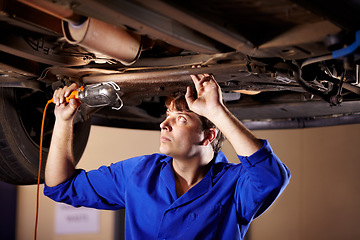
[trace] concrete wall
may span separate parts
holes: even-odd
[[[360,125],[293,130],[254,131],[258,137],[268,139],[276,153],[292,172],[292,178],[288,187],[283,194],[271,208],[259,218],[254,221],[249,231],[249,239],[254,240],[272,239],[291,240],[304,239],[308,240],[351,239],[360,239],[360,230],[357,219],[360,214],[360,176],[358,172],[360,168],[360,163],[357,150],[360,145]],[[93,126],[87,148],[78,166],[88,170],[136,155],[149,154],[158,151],[159,141],[159,131],[146,131],[117,129]],[[115,213],[110,211],[99,211],[100,217],[100,231],[94,234],[59,235],[55,234],[54,218],[55,214],[55,203],[42,196],[40,202],[40,208],[38,234],[38,240],[44,240],[94,239],[113,240],[115,229],[114,224]],[[17,240],[33,239],[35,212],[36,186],[19,186],[18,191],[17,232]],[[230,160],[237,161],[234,152],[229,144],[225,144],[223,150]]]

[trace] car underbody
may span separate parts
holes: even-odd
[[[36,144],[39,140],[39,128],[34,126],[39,122],[46,102],[57,87],[75,82],[80,85],[114,82],[120,87],[119,94],[124,105],[119,111],[108,108],[94,108],[83,106],[78,118],[80,123],[91,117],[92,124],[117,127],[143,129],[157,129],[165,114],[164,101],[171,92],[185,90],[188,85],[192,85],[190,74],[208,73],[213,74],[221,87],[225,103],[230,110],[251,129],[290,128],[301,128],[356,123],[360,122],[360,80],[358,47],[360,43],[360,5],[357,1],[293,0],[201,0],[196,1],[164,0],[109,0],[105,1],[95,0],[0,0],[0,26],[2,34],[0,41],[0,87],[14,90],[17,104],[14,104],[26,132]],[[52,126],[49,122],[45,137],[49,145]]]
[[[89,84],[110,81],[116,82],[120,87],[124,108],[118,112],[107,109],[100,110],[93,114],[95,123],[120,127],[145,128],[156,129],[164,114],[163,99],[171,92],[184,89],[192,83],[189,74],[203,72],[212,73],[222,87],[226,103],[238,118],[250,123],[262,121],[262,128],[274,126],[284,126],[295,127],[294,122],[301,122],[303,128],[306,120],[323,119],[353,115],[355,120],[360,109],[358,101],[360,90],[357,57],[355,53],[334,59],[331,53],[354,42],[356,32],[359,28],[358,4],[351,1],[286,1],[282,0],[260,1],[95,1],[2,1],[1,25],[3,34],[0,46],[2,51],[1,84],[7,87],[22,87],[45,91],[45,87],[56,82],[76,82],[80,84]],[[116,46],[100,47],[107,55],[93,51],[94,46],[80,43],[75,45],[72,36],[66,36],[66,27],[84,25],[85,20],[92,23],[93,19],[105,24],[121,28],[136,35],[139,45],[133,56],[118,56]],[[107,34],[97,39],[103,41],[102,45],[108,45],[115,41],[123,41],[125,46],[132,44],[110,31],[99,31],[95,25],[92,31]],[[192,69],[191,65],[203,65],[202,70]],[[281,125],[273,123],[284,119]]]

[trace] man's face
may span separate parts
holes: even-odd
[[[201,122],[198,116],[194,112],[178,111],[174,108],[172,103],[167,110],[167,117],[160,125],[161,130],[160,145],[160,152],[176,159],[187,159],[195,156],[198,154],[203,142],[204,138],[204,131],[201,130],[202,128]]]

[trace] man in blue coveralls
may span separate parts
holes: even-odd
[[[56,201],[63,202],[76,206],[84,206],[102,209],[126,209],[125,220],[125,239],[243,239],[251,221],[265,211],[280,194],[288,183],[291,173],[273,152],[268,142],[257,138],[237,119],[233,116],[223,103],[221,89],[211,74],[200,74],[191,76],[197,92],[197,98],[193,94],[192,89],[188,87],[185,95],[174,95],[167,100],[167,118],[161,123],[160,154],[136,157],[94,170],[88,172],[75,168],[72,151],[73,118],[79,104],[74,100],[66,103],[65,98],[78,87],[75,84],[55,91],[54,96],[56,120],[45,172],[45,194]],[[230,164],[219,149],[222,141],[222,133],[234,147],[241,163],[237,164]]]

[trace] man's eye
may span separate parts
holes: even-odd
[[[183,116],[178,116],[177,118],[178,122],[183,123],[185,123],[187,121],[185,117]]]

